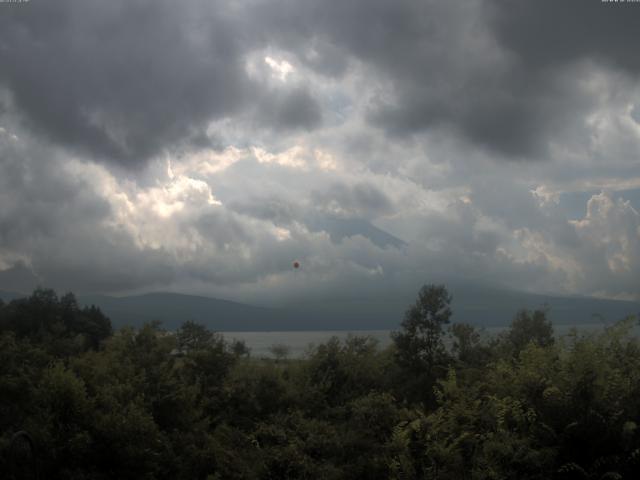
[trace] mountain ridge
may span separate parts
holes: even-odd
[[[293,331],[326,330],[377,330],[398,328],[406,310],[414,300],[408,296],[383,298],[337,299],[328,298],[274,307],[259,306],[228,300],[203,296],[166,292],[151,292],[145,294],[117,297],[105,295],[78,295],[78,301],[82,306],[96,305],[109,317],[116,328],[127,325],[138,326],[151,321],[160,321],[166,329],[175,329],[188,320],[199,322],[216,331]],[[549,319],[558,325],[599,324],[605,325],[630,315],[637,315],[640,311],[640,302],[600,299],[589,297],[568,297],[521,292],[483,287],[457,286],[450,289],[453,296],[452,308],[453,312],[452,322],[464,322],[487,327],[508,325],[519,309],[549,308]],[[26,296],[17,292],[0,291],[0,297],[7,301]]]

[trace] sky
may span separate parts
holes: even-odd
[[[64,291],[111,294],[174,291],[265,304],[336,297],[368,298],[416,291],[422,284],[459,282],[534,292],[640,300],[640,3],[593,0],[225,0],[32,0],[22,3],[0,3],[0,289],[25,291],[38,284]]]

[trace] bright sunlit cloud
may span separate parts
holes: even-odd
[[[18,29],[11,14],[0,21],[0,143],[0,270],[6,272],[20,264],[41,284],[109,293],[174,288],[185,291],[198,284],[198,293],[256,297],[341,294],[404,290],[429,281],[455,280],[524,290],[639,299],[640,123],[640,68],[633,50],[608,41],[612,32],[627,45],[636,45],[639,33],[622,22],[621,9],[601,10],[600,1],[583,7],[585,18],[598,18],[599,31],[588,33],[575,25],[582,19],[550,6],[552,2],[468,2],[391,2],[384,7],[360,0],[347,8],[334,2],[323,3],[321,15],[315,2],[217,2],[215,10],[198,1],[185,0],[179,10],[165,2],[143,1],[149,18],[136,23],[126,2],[109,2],[100,15],[86,1],[66,0],[37,6],[41,16],[24,16]],[[538,32],[531,31],[529,18],[554,18],[546,38],[560,48],[540,48]],[[73,31],[38,21],[51,15],[62,20],[83,18]],[[303,282],[290,280],[292,258],[304,262]],[[119,34],[102,45],[94,32],[112,31],[116,24]]]
[[[265,63],[270,67],[274,76],[282,81],[286,81],[288,76],[294,72],[293,66],[285,60],[278,61],[267,55],[264,59]]]

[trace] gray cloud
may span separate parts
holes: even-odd
[[[492,0],[487,4],[492,13],[492,25],[501,44],[515,54],[522,66],[530,71],[545,70],[556,68],[568,62],[574,62],[587,58],[636,74],[640,71],[640,59],[629,46],[635,44],[640,37],[637,6],[629,2],[616,5],[596,0],[568,0],[561,2],[550,0],[542,0],[534,3],[523,0]]]
[[[620,46],[636,44],[640,36],[633,5],[612,6],[595,1],[542,2],[479,0],[464,3],[408,0],[390,2],[383,0],[346,2],[291,1],[233,3],[189,0],[177,7],[172,1],[103,2],[67,0],[11,10],[1,18],[0,61],[8,66],[0,76],[28,124],[50,139],[118,162],[139,164],[157,151],[200,133],[209,121],[242,115],[254,109],[260,125],[288,129],[312,129],[321,125],[321,107],[308,88],[301,84],[281,91],[246,75],[245,62],[249,52],[270,45],[294,54],[301,64],[324,76],[341,77],[348,73],[351,59],[361,63],[372,78],[371,89],[382,88],[384,94],[372,96],[368,114],[370,122],[399,137],[428,131],[459,135],[468,142],[509,159],[548,157],[549,142],[557,140],[594,108],[592,96],[577,80],[590,74],[589,61],[636,75],[640,62],[632,49]]]
[[[256,43],[246,31],[242,14],[226,2],[193,0],[180,2],[138,0],[133,2],[116,0],[109,2],[66,0],[59,2],[46,2],[6,10],[0,18],[0,63],[5,66],[0,73],[0,81],[8,87],[16,108],[28,126],[55,143],[72,147],[95,158],[138,166],[162,148],[176,144],[203,131],[209,121],[239,114],[257,105],[270,110],[261,116],[271,126],[311,128],[319,124],[321,115],[315,102],[306,90],[281,91],[275,100],[264,84],[248,77],[245,71],[245,56]]]
[[[298,87],[292,90],[282,91],[273,91],[265,93],[259,106],[258,116],[262,124],[276,129],[301,130],[310,130],[320,125],[322,120],[322,114],[320,106],[307,89]]]
[[[316,208],[322,211],[348,217],[353,216],[369,218],[373,218],[390,213],[394,210],[392,201],[386,194],[374,185],[364,182],[360,182],[354,185],[347,185],[343,183],[335,183],[322,190],[313,190],[311,193],[311,199]]]
[[[327,54],[317,45],[324,45],[339,64],[352,57],[364,63],[376,88],[380,80],[389,87],[384,95],[372,98],[368,120],[393,135],[401,137],[426,131],[452,133],[505,159],[546,158],[550,141],[558,141],[576,121],[580,124],[593,107],[592,95],[579,82],[590,74],[590,66],[580,62],[589,61],[635,74],[639,62],[632,48],[623,47],[636,44],[640,38],[636,15],[630,14],[633,4],[618,8],[598,0],[558,2],[513,2],[497,0],[477,0],[465,3],[409,0],[394,2],[383,1],[325,2],[280,0],[263,4],[260,17],[265,20],[268,38],[297,53],[299,59],[315,69],[309,53],[321,50],[323,59]],[[320,67],[318,71],[323,74],[344,75],[345,69],[326,70]]]
[[[36,288],[41,282],[34,274],[30,268],[22,261],[18,261],[10,267],[4,270],[0,270],[0,290],[3,290],[11,292],[29,292]]]
[[[315,175],[291,169],[290,191],[275,193],[270,185],[243,197],[232,169],[197,181],[177,165],[173,179],[157,175],[159,184],[126,185],[100,166],[69,162],[55,152],[45,164],[40,160],[50,152],[36,147],[37,143],[7,139],[5,133],[0,154],[2,172],[14,172],[11,177],[3,177],[0,201],[15,208],[3,208],[0,224],[0,282],[4,288],[21,286],[35,277],[42,284],[79,291],[118,292],[178,288],[241,299],[270,302],[330,295],[401,294],[426,281],[470,281],[542,291],[637,295],[633,276],[639,257],[638,214],[631,206],[602,194],[590,199],[588,214],[572,225],[551,203],[539,204],[534,195],[515,184],[507,187],[479,182],[470,194],[471,203],[456,200],[445,206],[424,211],[421,203],[396,205],[397,184],[387,185],[385,176],[372,177],[352,184],[328,179],[325,189],[316,178],[316,190],[307,188]],[[209,185],[233,182],[237,199],[218,205],[207,201]],[[375,220],[391,216],[391,222],[380,228],[361,218],[335,216],[326,211],[326,201]],[[241,173],[252,178],[268,177],[271,166],[247,161]],[[291,259],[299,259],[305,267],[300,279],[290,278]],[[402,224],[413,233],[407,244],[387,232],[403,231]],[[609,234],[620,241],[602,242]]]
[[[265,0],[241,2],[95,1],[65,0],[53,3],[31,2],[0,16],[0,284],[1,288],[37,281],[57,288],[102,292],[124,292],[171,288],[244,299],[308,298],[327,293],[345,295],[415,290],[424,281],[466,280],[533,290],[640,298],[637,282],[640,236],[637,208],[620,200],[616,190],[637,189],[639,61],[633,48],[639,37],[632,5],[605,5],[598,1],[534,2],[479,0],[463,2],[361,0],[357,1]],[[570,191],[582,195],[580,213],[569,217],[557,200]],[[297,279],[290,275],[293,258],[304,264]],[[547,159],[543,162],[498,162],[494,160]]]
[[[11,90],[16,104],[31,126],[54,141],[82,149],[100,157],[126,162],[140,162],[165,142],[174,141],[210,115],[225,113],[236,108],[244,89],[236,52],[237,42],[223,24],[215,25],[219,35],[213,35],[207,23],[216,19],[204,9],[199,13],[203,15],[199,21],[192,8],[193,2],[178,9],[170,2],[121,2],[82,2],[70,0],[54,4],[50,2],[12,10],[2,17],[2,48],[0,55],[2,63],[12,67],[3,70],[2,78]]]

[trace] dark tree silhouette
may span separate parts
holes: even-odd
[[[553,327],[551,323],[548,319],[546,309],[539,309],[532,312],[526,310],[522,310],[517,313],[505,337],[516,355],[527,346],[530,342],[534,342],[540,346],[545,347],[554,344]]]
[[[400,363],[412,370],[421,371],[432,373],[434,369],[446,356],[446,352],[443,341],[444,325],[449,323],[452,312],[450,308],[452,297],[443,285],[426,285],[421,288],[416,303],[408,309],[401,325],[402,331],[393,333],[392,337],[397,348],[397,357]]]

